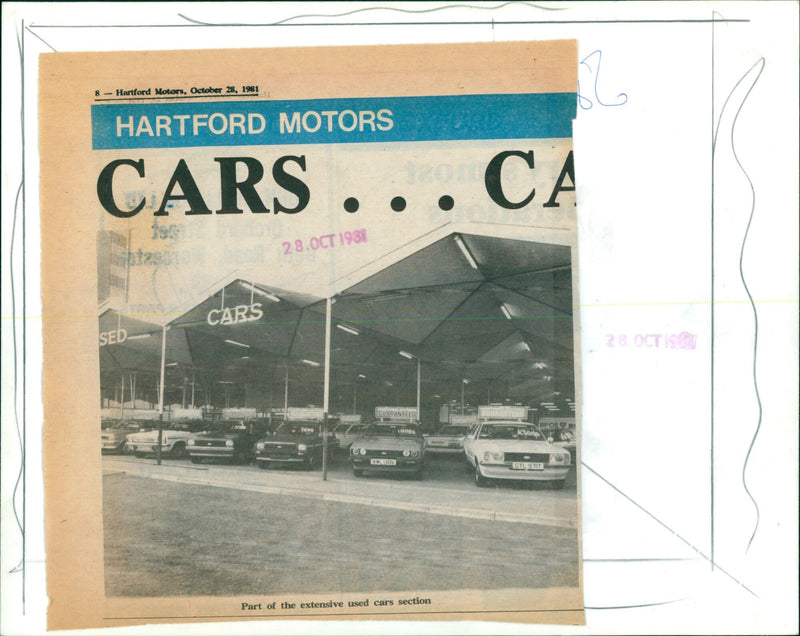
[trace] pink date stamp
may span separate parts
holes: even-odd
[[[609,347],[626,348],[624,347],[694,350],[696,347],[697,335],[686,332],[682,332],[678,334],[656,334],[652,333],[646,334],[641,333],[633,335],[623,334],[606,334],[606,345]]]
[[[332,233],[313,236],[306,240],[300,239],[282,242],[283,255],[313,251],[331,249],[337,246],[347,246],[359,244],[367,242],[367,230],[363,228],[350,231],[350,230],[336,233]]]

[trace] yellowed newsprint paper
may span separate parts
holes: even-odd
[[[44,426],[48,619],[50,629],[121,626],[145,623],[288,619],[481,620],[583,625],[580,518],[580,380],[575,183],[572,128],[577,102],[577,44],[571,41],[405,46],[44,54],[40,60],[41,215],[44,340]]]

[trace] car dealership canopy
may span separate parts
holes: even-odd
[[[366,411],[376,404],[415,404],[418,390],[422,404],[430,408],[454,399],[476,404],[502,400],[557,403],[574,398],[571,247],[481,235],[450,233],[347,285],[331,297],[330,380],[330,412]],[[235,277],[166,326],[167,394],[188,382],[202,385],[212,399],[223,394],[241,406],[272,407],[322,405],[326,346],[325,331],[327,299],[276,288],[266,278],[251,280]],[[160,335],[161,326],[107,312],[101,316],[101,334],[123,326],[128,338],[101,346],[101,368],[104,372],[123,369],[158,373],[161,339],[143,334]]]

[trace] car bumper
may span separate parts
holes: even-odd
[[[133,443],[128,445],[132,452],[138,453],[155,454],[157,451],[158,446],[156,444],[148,443]],[[171,447],[169,444],[163,444],[161,448],[163,453],[169,452]]]
[[[351,457],[352,466],[354,469],[381,472],[415,473],[421,471],[424,462],[418,458],[413,459],[409,458],[396,458],[396,465],[379,465],[370,463],[372,458],[367,457],[361,458],[357,458]]]
[[[308,455],[306,454],[286,455],[278,456],[256,452],[255,460],[258,462],[269,462],[279,464],[284,464],[288,465],[295,464],[304,464],[308,462]]]
[[[463,446],[437,446],[429,445],[426,450],[426,453],[441,454],[463,454]]]
[[[548,481],[565,479],[571,466],[546,466],[540,470],[516,470],[507,465],[487,464],[480,463],[480,469],[483,476],[492,479],[524,480],[533,481]]]
[[[115,451],[122,452],[125,447],[125,441],[121,442],[102,442],[101,449],[103,451]]]
[[[195,447],[189,446],[187,448],[188,454],[192,457],[221,458],[232,458],[236,450],[232,447]]]

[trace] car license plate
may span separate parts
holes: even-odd
[[[373,458],[370,463],[371,465],[394,466],[396,465],[396,460],[394,459]]]
[[[512,462],[512,466],[511,466],[513,470],[544,470],[544,463],[522,462]]]

